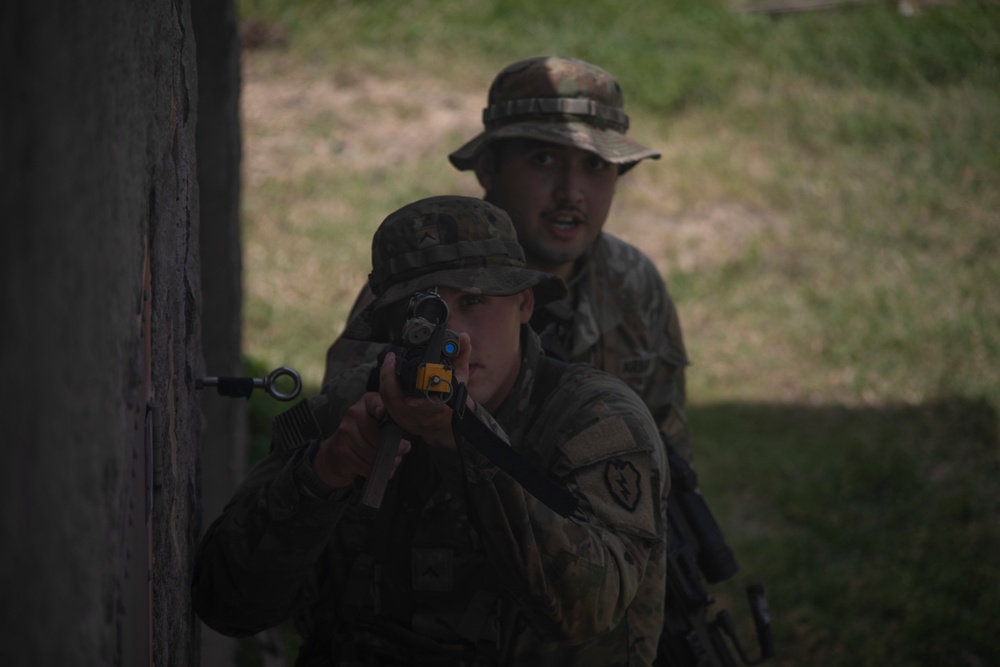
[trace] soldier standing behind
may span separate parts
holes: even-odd
[[[568,283],[567,297],[536,306],[529,325],[540,335],[545,354],[568,361],[589,363],[624,380],[645,403],[657,424],[679,496],[670,498],[668,577],[665,622],[658,665],[733,664],[722,640],[716,641],[719,625],[706,619],[713,601],[702,582],[714,583],[732,577],[740,567],[697,488],[697,478],[687,461],[692,459],[691,439],[684,410],[687,357],[677,309],[654,263],[637,248],[604,230],[619,178],[642,160],[659,158],[659,153],[625,136],[629,125],[619,83],[603,69],[574,58],[540,57],[517,62],[503,69],[493,80],[483,114],[484,130],[448,157],[459,170],[473,170],[485,193],[483,198],[510,214],[529,267],[558,275]],[[342,336],[329,347],[325,382],[349,365],[375,357],[383,346],[349,340]],[[352,312],[360,311],[373,297],[368,286],[360,293]],[[765,625],[761,612],[754,619]]]
[[[588,362],[623,379],[645,402],[668,442],[685,458],[691,459],[690,435],[684,412],[687,357],[677,310],[654,263],[638,249],[604,231],[618,178],[645,158],[658,158],[661,154],[625,136],[629,125],[619,84],[610,74],[592,64],[566,57],[540,57],[517,62],[503,69],[493,80],[483,114],[484,131],[448,156],[455,168],[474,171],[485,192],[484,198],[510,214],[530,267],[559,275],[569,284],[569,296],[537,309],[531,322],[548,354],[573,362]],[[340,338],[328,349],[326,378],[377,353],[377,349]],[[357,298],[355,312],[372,298],[367,287]]]
[[[396,374],[398,352],[331,378],[325,394],[300,404],[275,421],[271,451],[255,467],[199,545],[193,588],[194,610],[209,627],[234,636],[252,634],[294,617],[304,640],[297,665],[651,665],[663,623],[665,586],[667,465],[654,420],[637,396],[617,378],[585,364],[569,364],[546,391],[537,390],[547,372],[538,337],[528,325],[535,306],[563,297],[566,285],[557,276],[527,268],[510,218],[500,209],[475,197],[438,197],[416,202],[388,216],[374,236],[370,280],[373,299],[350,320],[345,335],[383,343],[399,338],[410,297],[430,293],[448,305],[447,327],[460,335],[460,351],[454,361],[455,379],[468,387],[468,399],[444,403],[406,394]],[[514,474],[485,457],[465,433],[452,428],[468,415],[507,437],[502,449],[520,453],[573,501],[573,508],[561,513],[539,501]],[[371,473],[386,415],[405,432],[381,509],[374,520],[359,509],[360,480]]]

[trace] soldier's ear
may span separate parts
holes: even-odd
[[[520,301],[519,310],[520,308],[520,320],[521,324],[525,324],[529,322],[531,318],[534,309],[535,301],[533,288],[529,288],[519,293]]]

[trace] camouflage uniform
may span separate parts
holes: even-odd
[[[570,294],[564,301],[537,308],[531,326],[542,334],[544,347],[553,354],[575,362],[587,362],[620,377],[642,397],[665,436],[682,456],[691,460],[690,434],[684,412],[686,352],[677,310],[655,265],[637,248],[604,232],[588,255],[579,261],[570,280]],[[456,169],[472,169],[477,154],[490,142],[510,138],[527,138],[580,148],[597,154],[624,172],[643,159],[660,157],[659,153],[626,136],[629,120],[623,109],[623,94],[616,80],[604,70],[573,58],[541,57],[515,63],[501,70],[491,85],[484,114],[484,131],[448,156]],[[354,364],[373,359],[380,347],[340,338],[328,348],[325,381]],[[358,297],[355,313],[373,298],[366,287]]]
[[[666,506],[669,472],[652,418],[639,399],[619,379],[586,365],[569,365],[543,399],[532,393],[540,374],[540,342],[530,327],[521,326],[521,369],[510,392],[493,416],[512,446],[578,499],[579,507],[568,519],[557,515],[458,436],[457,455],[445,458],[417,440],[390,483],[382,510],[374,521],[362,517],[355,504],[359,488],[332,490],[321,483],[310,464],[319,440],[327,437],[364,391],[373,363],[342,372],[323,395],[301,404],[277,421],[270,452],[251,472],[222,515],[208,530],[198,552],[193,592],[195,610],[208,625],[231,636],[256,632],[294,616],[305,640],[298,665],[504,664],[509,665],[651,665],[662,626],[665,588]],[[451,280],[446,270],[414,275],[374,270],[370,280],[378,296],[352,320],[349,330],[375,338],[393,286]],[[497,213],[496,225],[513,234],[509,217],[476,198],[445,198]],[[428,253],[460,240],[440,230],[452,224],[438,219]],[[468,287],[483,294],[490,275],[501,270],[488,261]],[[430,217],[422,217],[419,229],[426,231]],[[536,293],[544,294],[544,283],[535,283]]]
[[[578,266],[570,280],[568,298],[537,308],[530,325],[542,335],[543,345],[551,354],[570,361],[590,363],[624,380],[644,401],[665,436],[685,458],[691,459],[689,432],[683,409],[685,395],[684,370],[688,362],[676,308],[655,265],[635,247],[603,232],[593,250]]]

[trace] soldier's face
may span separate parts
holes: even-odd
[[[576,260],[586,253],[599,234],[606,220],[613,198],[619,169],[595,154],[581,149],[531,140],[513,139],[497,143],[476,165],[476,174],[486,193],[486,199],[507,211],[511,217],[522,245],[525,249],[529,266],[568,278]]]
[[[472,398],[489,410],[495,410],[510,391],[519,372],[520,360],[520,327],[530,319],[534,304],[533,290],[529,289],[511,296],[483,296],[442,287],[438,291],[449,307],[448,328],[458,333],[467,332],[471,340],[471,354],[467,387]]]

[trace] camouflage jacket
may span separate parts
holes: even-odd
[[[677,310],[655,265],[637,248],[605,232],[599,238],[593,250],[578,266],[570,280],[568,297],[537,310],[531,322],[531,327],[542,335],[543,345],[550,354],[572,362],[586,362],[623,379],[644,401],[662,432],[681,455],[690,460],[692,456],[689,429],[684,411],[685,395],[685,370],[688,360]],[[375,358],[384,345],[348,340],[340,337],[328,348],[324,383],[345,369]],[[352,310],[352,315],[362,309],[373,297],[366,287],[360,294]]]
[[[580,507],[567,519],[548,509],[459,437],[457,452],[441,453],[417,441],[390,483],[382,510],[374,521],[361,518],[355,504],[359,488],[330,492],[311,469],[308,446],[275,432],[270,453],[253,469],[220,518],[211,525],[199,547],[193,589],[194,608],[207,625],[232,636],[253,633],[294,616],[305,639],[298,665],[462,664],[547,665],[650,665],[664,621],[666,514],[669,473],[655,424],[638,398],[617,379],[587,365],[570,365],[539,406],[531,394],[538,375],[540,349],[537,336],[524,326],[522,369],[510,394],[494,416],[514,447],[577,497]],[[369,367],[359,367],[337,377],[329,392],[306,403],[322,436],[332,432],[346,408],[362,394]]]
[[[605,232],[599,238],[593,250],[576,268],[568,283],[569,293],[565,299],[547,305],[535,313],[530,324],[541,336],[546,350],[569,361],[589,363],[624,380],[643,399],[663,434],[686,459],[691,459],[690,435],[684,411],[685,393],[685,371],[688,361],[677,310],[655,265],[637,248]]]

